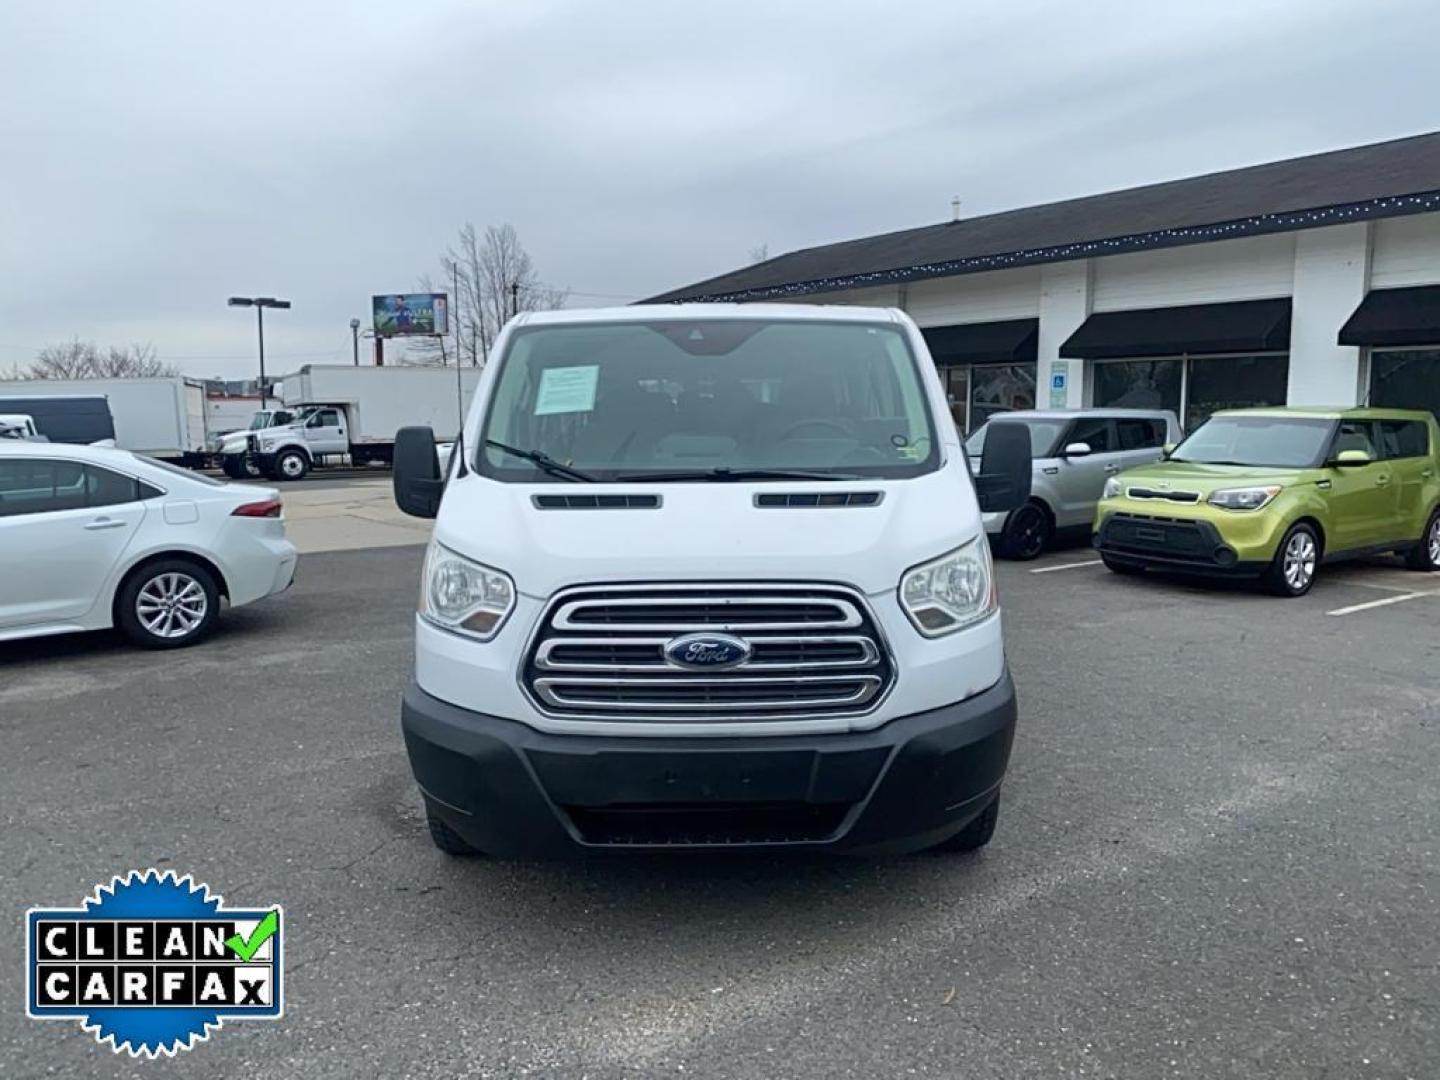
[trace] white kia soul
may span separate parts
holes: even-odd
[[[404,428],[397,436],[394,485],[402,510],[437,519],[420,586],[415,680],[402,701],[402,729],[436,844],[448,853],[540,857],[588,848],[781,846],[871,852],[980,848],[993,834],[1017,714],[981,512],[1023,504],[1030,484],[1029,439],[1023,428],[992,424],[981,471],[973,480],[921,333],[901,311],[768,305],[648,306],[519,316],[500,335],[444,478],[429,428]]]

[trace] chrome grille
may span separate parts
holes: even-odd
[[[674,585],[582,589],[560,595],[546,611],[527,656],[522,680],[540,709],[553,715],[618,720],[760,720],[862,713],[873,707],[893,681],[893,670],[874,621],[859,596],[839,587],[754,585],[718,586]],[[686,668],[665,658],[666,645],[680,635],[719,631],[745,639],[752,651],[745,661],[724,670]]]

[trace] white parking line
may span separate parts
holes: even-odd
[[[1352,605],[1329,611],[1325,614],[1332,616],[1341,616],[1379,607],[1403,602],[1417,598],[1436,595],[1434,592],[1411,592]]]
[[[1033,574],[1039,574],[1090,566],[1100,565],[1103,560],[1097,559],[1073,563],[1063,564],[1038,568],[1029,571]]]

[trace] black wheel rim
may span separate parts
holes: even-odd
[[[1012,533],[1016,550],[1024,555],[1034,555],[1039,553],[1044,544],[1044,517],[1036,507],[1027,506],[1017,510],[1012,525]]]

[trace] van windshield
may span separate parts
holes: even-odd
[[[801,472],[814,478],[907,477],[933,470],[938,456],[929,409],[914,356],[901,329],[888,324],[752,318],[647,321],[546,326],[518,330],[504,355],[476,457],[479,472],[510,482],[553,481],[559,474],[547,461],[596,480],[767,479],[756,472]]]
[[[1206,464],[1291,468],[1313,467],[1322,463],[1335,423],[1331,419],[1270,416],[1232,416],[1218,415],[1213,417],[1182,442],[1172,454],[1170,460]]]

